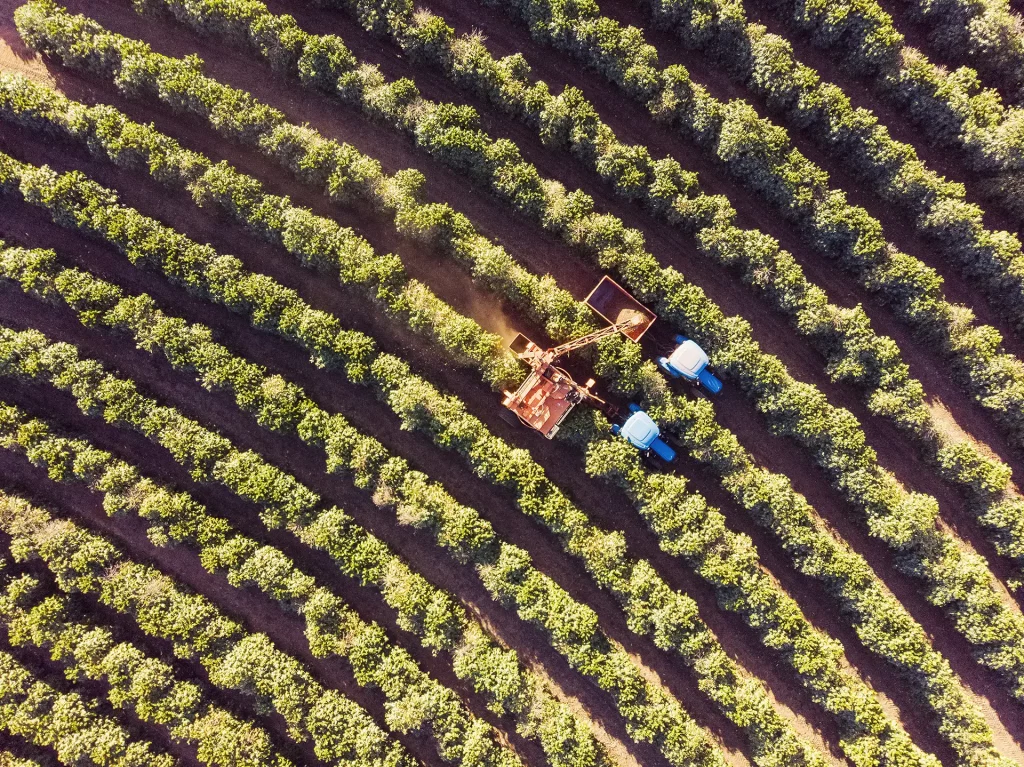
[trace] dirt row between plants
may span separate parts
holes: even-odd
[[[131,711],[115,708],[105,696],[109,688],[106,683],[81,677],[73,685],[49,657],[49,653],[30,645],[14,646],[10,644],[9,636],[5,630],[0,630],[0,651],[10,654],[37,679],[48,685],[60,694],[78,694],[88,706],[91,701],[95,701],[95,714],[112,719],[122,726],[132,741],[150,741],[155,751],[169,753],[184,767],[200,767],[192,748],[171,739],[166,729],[141,720]],[[6,745],[7,732],[0,739],[0,745]]]
[[[892,684],[891,676],[884,667],[872,658],[864,659],[864,653],[857,653],[857,647],[854,639],[848,630],[843,630],[841,622],[837,620],[828,598],[820,593],[815,584],[800,583],[806,580],[795,574],[777,557],[770,558],[771,547],[765,543],[763,533],[749,524],[746,515],[733,513],[730,518],[744,521],[748,532],[752,533],[766,563],[776,574],[782,577],[783,583],[805,605],[814,604],[816,609],[810,614],[811,618],[842,640],[847,647],[852,649],[851,658],[867,677],[878,683],[882,682],[881,689],[899,700],[905,696],[899,684]],[[677,562],[658,551],[650,533],[641,525],[627,525],[626,530],[634,552],[652,558],[662,572],[666,574],[674,585],[681,586],[690,593],[697,597],[702,609],[702,613],[733,654],[737,655],[734,638],[742,635],[749,637],[749,630],[732,615],[719,615],[714,603],[713,596],[704,584],[696,579]],[[499,514],[489,513],[496,508],[494,498],[479,498],[472,501],[476,507],[485,512],[495,524],[504,537],[530,550],[538,561],[546,564],[550,562],[562,562],[567,558],[561,557],[556,543],[550,541],[548,549],[540,551],[529,540],[524,541],[520,530],[510,530],[507,523],[511,520],[521,521],[521,516],[510,507],[505,508],[497,507]],[[573,568],[566,574],[562,574],[545,567],[552,576],[570,590],[577,597],[594,605],[602,617],[602,623],[607,627],[605,618],[608,612],[616,613],[617,609],[609,601],[607,609],[603,609],[599,603],[605,595],[592,589],[582,591],[577,587],[579,583],[589,583],[586,575]],[[750,649],[742,651],[741,662],[760,676],[764,676],[764,660],[758,657],[762,651],[751,636],[746,643],[754,643]],[[621,510],[614,509],[609,502],[608,494],[604,492],[601,500],[597,501],[605,515],[612,511],[612,518],[601,520],[615,527],[623,527],[622,522],[631,512],[623,501]],[[267,341],[261,336],[250,349],[245,349],[234,340],[228,342],[232,345],[247,354],[265,362],[267,355],[259,353],[266,349]],[[452,484],[450,459],[446,462],[442,454],[439,461],[440,469],[429,466],[422,466],[434,476],[440,476],[446,479],[450,489]],[[297,358],[292,364],[273,365],[287,375],[296,378],[296,372],[303,367],[309,368],[308,363],[304,363],[299,352],[292,355]],[[146,184],[138,184],[134,190],[133,203],[145,208],[141,203],[142,199],[149,196],[142,191]],[[377,404],[371,400],[369,404],[361,402],[357,408],[350,409],[343,406],[340,409],[355,420],[356,411],[362,413],[370,403]],[[636,639],[623,631],[610,632],[632,650],[631,643]],[[388,441],[380,431],[380,420],[371,420],[372,425],[369,430],[388,443]],[[474,397],[478,400],[483,399],[483,410],[493,408],[489,395],[484,392],[483,397]],[[197,413],[205,418],[211,417],[212,410],[207,405],[201,405]],[[253,447],[261,452],[269,455],[264,444],[247,441],[246,446]],[[729,511],[729,504],[703,488],[713,502],[721,503]],[[225,235],[236,242],[240,239],[244,240],[247,236],[239,232],[236,237],[232,231],[227,231]],[[174,298],[168,298],[163,305],[174,305],[176,311],[180,311],[182,307]],[[101,168],[98,164],[96,167],[86,167],[90,175],[101,176]],[[96,268],[95,254],[90,254],[86,260],[92,268]],[[317,460],[306,460],[298,461],[300,466],[317,465]],[[777,679],[769,679],[769,686],[778,694],[778,684]],[[150,382],[158,385],[168,376],[161,374]],[[303,380],[300,376],[299,380],[311,393],[315,393],[308,381]],[[69,234],[58,230],[55,237],[58,241]],[[904,701],[904,710],[913,710],[912,702]],[[641,540],[644,550],[636,551],[637,538]],[[113,276],[123,280],[127,275],[123,273],[118,275],[115,267]],[[199,318],[220,328],[221,324],[211,323],[212,318]],[[118,349],[118,356],[127,352],[128,346],[123,349]],[[100,349],[89,350],[102,356],[102,344]],[[73,247],[64,251],[75,253],[79,248]],[[64,153],[66,149],[58,147],[53,151]],[[112,179],[100,177],[102,182],[109,183]],[[378,528],[377,532],[383,535],[387,530]],[[168,221],[181,228],[179,222],[172,220]],[[19,317],[25,309],[14,312]],[[467,391],[458,391],[462,396],[466,397]],[[816,715],[817,711],[811,708],[810,715]],[[32,237],[34,242],[39,240],[38,234]],[[318,377],[324,377],[324,373],[313,373]],[[789,699],[783,698],[785,703],[792,705]],[[224,228],[226,223],[222,222],[218,228]],[[725,626],[720,622],[723,617],[726,621]],[[599,508],[592,504],[587,509]],[[123,363],[119,358],[118,365],[123,367]],[[922,724],[920,730],[926,730],[926,726]],[[181,404],[188,410],[187,402]],[[531,524],[528,532],[535,530]],[[137,373],[141,378],[144,370]],[[231,225],[226,225],[227,230],[232,229]],[[400,432],[406,439],[410,436]],[[408,456],[408,451],[399,450]],[[865,663],[869,666],[868,670],[863,667]],[[50,312],[46,309],[46,316],[50,316]],[[700,594],[701,589],[704,593],[704,599]],[[971,662],[965,657],[966,665]],[[692,696],[683,699],[694,700]],[[480,386],[476,385],[473,389],[478,390]],[[456,495],[465,500],[457,491]],[[258,249],[259,243],[253,242]],[[372,413],[369,419],[374,419]],[[60,160],[68,155],[64,154]],[[158,188],[155,193],[160,194]],[[315,482],[316,476],[311,478]],[[247,330],[242,332],[253,333]],[[438,466],[438,461],[433,466]],[[249,435],[237,435],[243,437]],[[235,433],[230,436],[236,437]],[[252,251],[246,249],[247,253]],[[132,183],[136,183],[133,178]],[[716,494],[721,495],[720,491]]]
[[[494,403],[488,400],[487,403],[487,408],[493,410],[494,408]],[[531,442],[530,444],[529,442],[530,449],[535,448],[536,444]],[[602,500],[605,498],[606,494],[603,493],[601,494]],[[631,529],[631,542],[633,539],[633,532]],[[763,549],[764,551],[763,545],[759,543],[759,548]],[[268,177],[264,174],[260,174],[263,178],[267,178]],[[302,200],[303,204],[307,204],[306,200]],[[557,460],[564,461],[564,455],[562,458]],[[102,100],[110,100],[112,99],[105,98]],[[350,138],[346,134],[345,139]],[[434,176],[431,172],[428,176]],[[738,515],[744,517],[745,519],[745,515]],[[165,127],[162,123],[161,127]],[[194,143],[190,145],[196,145],[196,143]],[[555,446],[555,450],[557,450],[557,446]],[[217,155],[217,153],[210,153],[213,154]],[[133,179],[132,183],[136,182]],[[254,73],[257,75],[260,73]],[[281,172],[279,171],[275,171],[279,173]],[[744,433],[745,435],[745,432],[741,432],[739,433]],[[548,445],[545,445],[546,449]],[[547,466],[547,464],[549,462],[545,462]],[[731,519],[733,515],[730,515]],[[405,254],[403,252],[403,255],[407,255]],[[478,384],[476,386],[478,389]],[[162,35],[162,39],[164,39],[163,37]],[[397,167],[401,167],[400,165]],[[474,220],[476,220],[475,217]],[[277,190],[279,189],[274,189]],[[397,249],[400,250],[402,249]],[[550,466],[549,469],[550,471]]]
[[[171,642],[144,634],[133,619],[101,604],[91,597],[76,594],[70,596],[71,606],[108,627],[117,641],[130,641],[149,655],[157,657],[174,668],[177,678],[194,683],[202,688],[207,700],[241,718],[250,720],[267,730],[270,740],[280,753],[297,764],[307,761],[317,763],[311,744],[297,745],[287,736],[285,720],[277,713],[259,713],[251,698],[241,696],[212,685],[207,672],[200,663],[175,656]],[[79,487],[50,482],[44,469],[32,466],[27,460],[11,451],[3,450],[0,454],[0,473],[4,478],[4,488],[36,503],[61,517],[72,518],[88,526],[86,520],[91,519],[94,531],[106,535],[113,535],[124,525],[138,524],[130,520],[111,520],[102,509],[102,501]],[[31,573],[46,583],[52,583],[53,575],[40,560],[32,560],[18,565],[19,571]],[[0,532],[0,541],[6,546],[11,541],[7,535]],[[135,556],[151,563],[144,553],[131,552]]]
[[[188,567],[185,552],[172,547],[156,548],[147,540],[144,525],[133,519],[110,519],[102,509],[102,497],[77,486],[62,485],[49,480],[45,470],[33,466],[22,456],[3,449],[0,453],[0,469],[3,473],[5,488],[47,509],[57,517],[67,518],[107,538],[132,559],[157,567],[189,587],[208,576],[197,562]],[[211,699],[240,716],[255,721],[267,730],[273,744],[282,754],[300,764],[320,765],[311,743],[297,744],[288,737],[284,718],[276,713],[263,716],[256,714],[250,699],[212,686],[205,671],[197,661],[183,660],[174,656],[170,642],[148,636],[129,617],[106,608],[91,597],[77,597],[76,603],[108,625],[112,624],[120,641],[129,641],[173,666],[181,677],[202,686]],[[41,562],[33,562],[28,569],[43,579],[51,580],[49,571]],[[253,630],[269,633],[264,625],[252,625],[247,616],[231,615]],[[217,589],[203,593],[230,616],[230,610],[218,599]],[[217,588],[224,593],[233,589],[223,581]],[[247,595],[236,589],[244,600]]]
[[[49,760],[55,759],[55,752],[50,750],[35,746],[29,743],[21,737],[12,735],[7,738],[7,742],[4,743],[4,748],[16,758],[34,760],[39,763],[45,764]]]
[[[88,10],[104,22],[127,34],[141,35],[165,52],[176,55],[199,50],[213,75],[252,92],[285,111],[296,121],[307,121],[327,135],[341,138],[378,157],[389,171],[412,165],[426,171],[431,199],[448,200],[472,218],[485,233],[495,237],[537,272],[549,272],[577,295],[585,295],[600,274],[569,253],[568,248],[530,226],[524,227],[494,200],[471,189],[465,195],[457,190],[470,185],[400,139],[381,144],[380,136],[395,137],[336,104],[278,81],[270,81],[250,58],[199,39],[178,27],[153,19],[140,19],[120,5],[98,4]],[[702,259],[692,259],[697,262],[684,271],[729,311],[741,313],[753,322],[758,339],[773,353],[778,353],[798,377],[820,385],[836,404],[849,408],[860,416],[884,465],[893,470],[909,486],[937,495],[947,517],[954,522],[960,534],[990,559],[1001,578],[1009,572],[977,530],[973,519],[964,511],[961,499],[943,487],[909,450],[894,429],[869,417],[852,387],[832,385],[824,376],[819,359],[785,322],[758,303],[751,304],[749,293],[733,277]],[[821,477],[799,449],[792,447],[786,451],[797,463],[778,460],[780,441],[770,436],[746,406],[739,410],[726,396],[720,404],[719,415],[769,467],[793,477],[799,490],[810,496],[823,485],[819,479],[801,484],[798,479]],[[324,203],[280,180],[281,171],[272,166],[262,177],[273,190],[284,192],[315,208]],[[185,140],[181,119],[169,121],[166,113],[132,104],[124,110],[137,117],[157,115],[159,127]],[[445,287],[430,263],[422,276],[445,297],[465,312],[474,309]],[[665,248],[653,243],[656,254],[691,247],[680,234],[667,227]],[[247,169],[252,160],[229,148],[206,153],[227,157]],[[647,217],[634,210],[625,222],[651,231]],[[946,381],[941,403],[949,403],[959,392]],[[71,93],[79,80],[64,75],[62,86]],[[187,145],[197,146],[195,131],[188,131]],[[766,439],[771,446],[762,451],[757,439]],[[86,99],[92,88],[71,94]],[[108,88],[103,100],[117,101]],[[714,286],[702,277],[712,273]],[[314,28],[333,32],[322,23]],[[551,165],[565,165],[563,156]],[[401,246],[392,249],[412,256]],[[205,133],[200,143],[210,140]]]
[[[52,326],[64,314],[42,306],[36,310],[13,297],[11,322],[30,322],[57,337],[65,337],[144,382],[149,389],[224,432],[242,446],[254,449],[292,471],[322,494],[329,485],[335,494],[330,497],[405,556],[417,570],[464,599],[469,607],[480,613],[511,645],[539,661],[565,687],[564,675],[573,675],[540,635],[494,607],[471,573],[453,570],[446,557],[430,544],[428,536],[395,526],[390,516],[380,514],[345,480],[323,476],[322,458],[296,441],[274,438],[255,428],[224,396],[199,393],[197,386],[164,364],[147,373],[146,355],[128,345],[116,346],[99,336],[89,344],[91,332],[77,326],[71,317],[58,328]],[[300,382],[324,406],[341,411],[364,429],[364,422],[374,425],[367,429],[444,483],[462,501],[471,503],[489,517],[503,537],[529,550],[541,568],[600,613],[605,630],[647,661],[647,653],[634,636],[625,631],[617,608],[590,581],[545,533],[532,525],[502,497],[486,488],[471,488],[477,480],[463,477],[461,466],[417,436],[400,431],[382,407],[364,391],[340,383],[337,377],[316,370],[281,342],[243,330],[256,338],[244,345],[219,334],[230,346],[265,363],[270,355],[278,358],[272,367]],[[683,700],[701,700],[688,672],[672,657],[653,650],[657,670],[666,680]],[[732,616],[721,616],[732,620],[728,626],[716,626],[732,653],[756,658],[755,640],[738,638],[750,632]],[[705,618],[719,618],[711,594],[700,599]],[[599,708],[604,695],[595,689],[583,696],[591,712]],[[711,728],[727,737],[727,744],[738,749],[738,737],[728,740],[730,724],[721,722]],[[310,552],[297,544],[289,553],[304,563]],[[268,347],[282,345],[284,354],[267,354]],[[177,302],[174,311],[191,317]],[[140,357],[140,363],[129,363],[129,357]],[[220,501],[210,508],[223,509]],[[615,713],[609,709],[607,716],[614,719]],[[119,451],[117,443],[106,446]],[[589,689],[585,682],[573,683]],[[193,389],[188,394],[178,387]],[[315,379],[327,379],[314,386]]]
[[[801,263],[809,279],[825,288],[836,303],[847,306],[862,303],[878,332],[896,339],[913,374],[921,379],[930,394],[949,404],[954,413],[971,413],[966,425],[975,438],[993,447],[1002,459],[1023,470],[1024,462],[1010,450],[989,416],[944,375],[945,362],[926,348],[874,295],[866,291],[832,262],[817,254],[772,208],[728,176],[723,166],[707,158],[700,148],[652,120],[629,99],[597,74],[566,65],[571,59],[532,42],[525,31],[497,10],[474,7],[471,13],[452,0],[432,0],[428,5],[454,24],[460,33],[481,29],[493,51],[504,56],[520,49],[533,66],[535,76],[548,83],[556,94],[565,84],[580,88],[622,140],[646,144],[658,158],[669,153],[688,169],[699,173],[702,186],[708,193],[726,194],[738,211],[738,225],[757,228],[777,238]],[[581,186],[598,201],[598,208],[618,214],[630,225],[643,230],[655,255],[678,268],[728,310],[734,309],[754,323],[759,342],[784,359],[798,377],[823,379],[817,354],[807,371],[787,356],[790,336],[761,331],[761,315],[751,307],[751,295],[728,270],[712,263],[695,251],[691,239],[646,214],[640,205],[630,205],[615,198],[595,174],[583,170],[567,153],[543,149],[535,132],[507,119],[479,100],[468,99],[430,71],[409,69],[425,92],[473,104],[486,115],[487,129],[514,139],[528,157],[546,173],[574,186]],[[972,306],[982,319],[1003,331],[1009,351],[1024,354],[1024,347],[986,299],[976,300],[975,290],[954,274],[946,275],[946,296]],[[313,15],[300,2],[283,5],[311,28],[339,32],[348,43],[352,26],[340,13]],[[889,206],[881,206],[865,191],[860,199],[855,198],[861,185],[835,173],[833,161],[819,153],[811,157],[828,169],[856,203],[864,205],[874,214],[889,215]],[[689,60],[692,75],[706,84],[717,83],[720,97],[750,97],[719,72],[699,70]],[[656,39],[663,57],[672,54],[707,65],[696,53],[685,53],[677,39],[648,29],[644,33]],[[935,262],[927,243],[919,242],[910,252],[941,272],[949,268]],[[742,295],[744,303],[730,303],[728,294],[708,278],[715,273]],[[386,70],[395,57],[382,55],[379,62]],[[900,224],[909,237],[916,238],[909,223]],[[633,10],[634,21],[644,20],[642,12]],[[802,146],[810,156],[816,150]]]

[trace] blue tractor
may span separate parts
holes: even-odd
[[[694,341],[678,334],[675,338],[677,346],[669,357],[660,357],[657,361],[659,366],[669,375],[675,378],[682,378],[690,382],[703,387],[711,394],[715,394],[722,390],[723,383],[710,371],[708,355]]]
[[[676,457],[675,451],[660,438],[660,430],[653,420],[635,404],[630,403],[629,408],[632,414],[621,426],[617,424],[612,426],[613,433],[622,436],[632,445],[646,455],[654,455],[667,463],[671,463]]]

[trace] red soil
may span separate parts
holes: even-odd
[[[651,558],[674,586],[683,588],[699,602],[702,615],[732,654],[767,683],[774,694],[835,747],[835,734],[785,670],[777,670],[749,630],[733,615],[718,611],[711,590],[678,562],[660,553],[653,537],[621,496],[582,476],[579,458],[498,421],[495,396],[482,390],[472,374],[439,364],[419,339],[398,329],[355,294],[307,272],[229,223],[187,211],[188,203],[133,174],[121,173],[65,147],[42,147],[10,131],[2,146],[21,158],[83,168],[104,183],[120,188],[134,205],[292,285],[318,307],[332,309],[379,339],[382,348],[398,349],[442,387],[454,390],[496,433],[531,450],[550,473],[601,524],[626,530],[632,553]],[[118,256],[43,222],[41,214],[19,205],[2,217],[4,234],[30,234],[33,245],[41,238],[110,277],[158,296],[164,306],[216,327],[221,341],[300,382],[323,405],[340,411],[445,484],[461,500],[483,511],[504,537],[528,549],[542,569],[599,612],[604,629],[643,659],[730,749],[742,750],[740,734],[700,701],[690,673],[679,670],[680,663],[627,632],[618,609],[546,533],[520,517],[508,501],[420,437],[399,430],[392,417],[366,393],[309,366],[300,353],[280,341],[253,332],[239,320],[125,267]],[[341,137],[379,158],[388,171],[415,165],[426,172],[430,198],[450,200],[533,269],[549,272],[580,296],[597,277],[558,242],[513,219],[501,205],[394,137],[338,106],[270,78],[249,59],[152,20],[141,21],[119,6],[90,2],[88,10],[116,29],[145,37],[160,50],[175,54],[200,50],[212,74],[247,89],[328,134]],[[520,652],[539,663],[619,740],[628,741],[604,697],[570,671],[539,634],[492,605],[471,574],[448,565],[422,537],[385,520],[344,482],[316,471],[317,459],[293,440],[274,439],[255,429],[220,395],[201,394],[162,364],[144,363],[144,355],[97,337],[89,352],[122,366],[164,396],[292,470],[327,497],[345,499],[344,506],[393,545],[416,567],[459,595]],[[1018,743],[1022,732],[1011,724],[1017,712],[990,675],[978,672],[963,641],[949,631],[940,613],[922,602],[911,582],[890,570],[888,551],[866,535],[801,450],[772,436],[734,388],[719,401],[721,418],[768,467],[785,472],[854,547],[865,554],[901,600],[934,636],[936,644],[975,691],[990,701]],[[682,235],[651,221],[639,211],[609,198],[601,186],[558,153],[549,153],[526,131],[484,110],[489,127],[514,138],[543,171],[594,193],[599,204],[645,230],[656,253],[679,265],[729,311],[740,311],[752,321],[758,338],[803,378],[822,385],[833,400],[865,416],[856,391],[823,381],[820,361],[770,309],[757,302],[726,272],[701,259]],[[236,151],[195,121],[120,100],[108,88],[53,70],[62,87],[73,97],[114,103],[139,119],[151,120],[192,147],[267,179],[269,188],[357,228],[379,249],[400,252],[412,271],[464,312],[495,304],[471,287],[460,271],[397,238],[389,224],[366,211],[344,212],[284,177],[282,172],[254,155]],[[904,688],[885,666],[862,651],[818,585],[792,572],[776,545],[727,499],[709,473],[684,462],[682,469],[700,491],[725,510],[733,527],[752,535],[764,562],[817,624],[842,640],[852,664],[896,702],[917,742],[947,758]],[[566,69],[559,56],[535,48],[517,28],[508,44],[525,51],[545,80],[551,71],[601,95],[600,111],[621,132],[619,120],[650,146],[653,137],[678,148],[683,142],[635,119],[636,109],[592,75]],[[340,14],[316,15],[288,6],[308,28],[341,33],[359,55],[378,60],[390,75],[409,70],[388,46],[355,34]],[[933,488],[928,472],[885,426],[866,422],[873,444],[885,446],[883,461],[919,487]],[[907,337],[894,334],[918,375],[931,373],[924,383],[957,413],[976,411]],[[417,82],[428,96],[466,101],[441,79],[416,70]],[[497,331],[528,326],[511,312],[494,310],[486,325]],[[862,300],[843,278],[824,264],[819,268],[844,288],[837,296]],[[58,328],[79,342],[91,333],[65,318]],[[504,30],[502,17],[474,7],[474,22],[486,16],[495,29]],[[739,206],[729,181],[702,173]],[[946,516],[961,504],[946,491],[941,498]],[[630,744],[639,762],[654,763],[660,758]],[[33,324],[48,329],[60,313],[48,311]],[[973,524],[961,509],[953,517],[973,535]],[[130,440],[120,431],[109,446],[120,451]],[[309,552],[293,543],[296,558],[305,563]],[[693,161],[693,152],[672,151],[682,161]],[[8,320],[27,317],[23,302]],[[229,499],[217,496],[217,508],[232,509]],[[871,311],[877,328],[885,312]],[[232,520],[252,519],[239,510]]]

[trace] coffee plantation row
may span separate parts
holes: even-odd
[[[0,72],[0,370],[0,589],[0,765],[422,765],[597,767],[641,765],[999,765],[1024,764],[1024,499],[1012,478],[1024,452],[1024,254],[1018,234],[1022,60],[1014,12],[1003,3],[910,3],[895,20],[873,1],[816,6],[671,1],[603,12],[594,2],[288,2],[289,16],[256,0],[111,0],[95,5],[33,0],[6,11],[28,73]],[[500,419],[500,390],[516,390],[529,372],[508,344],[508,328],[561,344],[603,327],[579,294],[569,261],[584,274],[609,274],[658,317],[652,343],[612,335],[571,357],[619,407],[577,407],[551,444]],[[653,343],[675,331],[706,349],[727,390],[713,397],[680,388],[649,358]],[[618,434],[626,402],[648,412],[681,457],[653,464]],[[904,21],[937,46],[924,52],[905,47]],[[838,52],[837,62],[801,63],[819,45]],[[775,216],[768,229],[748,212],[752,199]]]

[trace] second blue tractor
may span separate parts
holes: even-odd
[[[613,433],[623,437],[633,446],[646,455],[654,455],[667,463],[671,463],[676,457],[675,451],[660,438],[660,430],[653,420],[635,404],[631,403],[628,407],[632,414],[621,426],[617,424],[612,426]]]
[[[722,390],[722,382],[710,371],[708,355],[692,340],[679,334],[674,338],[677,346],[669,357],[660,357],[657,361],[660,368],[673,378],[681,378],[702,387],[710,394],[716,394]]]

